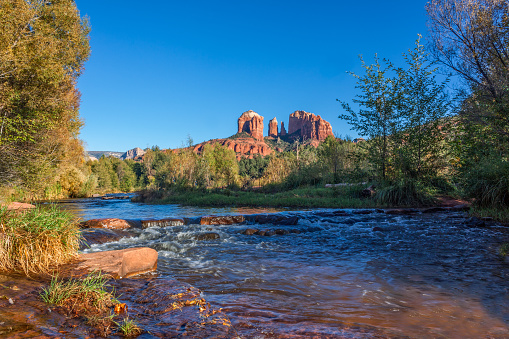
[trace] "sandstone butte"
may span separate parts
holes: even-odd
[[[264,141],[264,132],[263,117],[252,110],[248,110],[239,117],[237,123],[238,124],[237,135],[231,138],[215,139],[203,142],[192,147],[195,153],[201,153],[207,144],[211,145],[218,144],[234,151],[237,155],[237,159],[246,158],[252,158],[256,155],[266,156],[282,150],[277,148],[273,149]],[[281,138],[284,140],[292,141],[298,139],[302,141],[308,141],[312,146],[317,147],[328,136],[333,134],[331,124],[323,119],[318,115],[303,111],[296,111],[290,115],[288,130],[286,130],[284,122],[281,122],[281,128],[278,132],[278,122],[276,118],[271,119],[268,126],[269,127],[268,138],[274,139]],[[171,150],[175,153],[179,150]]]

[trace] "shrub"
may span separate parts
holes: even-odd
[[[391,206],[422,206],[433,205],[435,201],[434,194],[434,190],[428,187],[419,181],[408,179],[402,179],[385,185],[378,191],[375,197],[379,204]]]
[[[27,212],[17,212],[9,211],[5,208],[0,208],[0,270],[23,272],[28,275],[33,274],[48,273],[50,267],[66,263],[77,255],[80,236],[79,228],[73,216],[66,212],[60,211],[55,205],[48,208],[37,207]]]

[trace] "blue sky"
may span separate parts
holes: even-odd
[[[190,135],[195,143],[211,139],[231,136],[237,132],[237,118],[250,108],[263,116],[267,136],[269,120],[275,117],[287,125],[289,114],[296,110],[303,110],[320,115],[331,123],[335,134],[357,136],[344,121],[337,119],[342,110],[336,99],[351,101],[355,94],[355,80],[346,71],[362,73],[358,57],[361,53],[368,62],[372,62],[375,52],[399,65],[402,61],[401,54],[413,47],[419,33],[426,36],[426,0],[298,1],[155,1],[144,3],[127,0],[90,1],[76,0],[80,13],[90,18],[92,53],[78,84],[82,97],[80,114],[85,123],[81,136],[90,151],[124,151],[136,147],[146,148],[155,145],[165,148],[179,148]]]

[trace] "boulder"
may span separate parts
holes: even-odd
[[[125,278],[145,273],[156,271],[158,254],[154,249],[143,247],[141,248],[131,248],[120,250],[80,254],[79,259],[81,261],[76,268],[77,270],[100,271],[111,276],[116,279]]]
[[[200,241],[206,241],[218,239],[220,238],[220,235],[217,233],[212,232],[209,232],[205,233],[199,234],[195,236],[195,240]]]
[[[259,231],[256,229],[247,229],[243,231],[242,234],[247,235],[252,235],[257,233]]]
[[[141,220],[141,222],[142,228],[155,227],[179,226],[181,226],[185,224],[183,219],[175,219],[167,218],[169,219],[153,220]]]
[[[264,129],[263,122],[264,118],[255,112],[251,110],[245,112],[239,117],[238,122],[238,134],[244,132],[248,134],[252,137],[258,140],[263,140],[264,137],[263,132],[263,127]]]
[[[266,224],[271,223],[275,225],[295,225],[299,222],[299,217],[293,216],[270,215],[257,215],[254,219],[256,223],[262,224]]]
[[[241,223],[245,221],[245,220],[244,216],[240,215],[236,215],[238,216],[205,216],[200,219],[200,225],[228,225]]]
[[[82,228],[103,228],[107,229],[120,230],[127,229],[131,227],[129,223],[126,220],[114,218],[106,218],[102,219],[94,219],[86,221],[81,223]]]

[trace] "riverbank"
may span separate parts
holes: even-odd
[[[140,202],[152,204],[178,204],[188,206],[211,206],[215,207],[230,206],[257,207],[294,208],[375,208],[390,207],[379,204],[373,199],[366,199],[361,196],[362,189],[358,186],[342,186],[344,187],[322,188],[308,187],[289,190],[285,191],[253,190],[248,191],[224,189],[212,189],[175,191],[167,192],[152,190],[139,191],[132,202]]]

